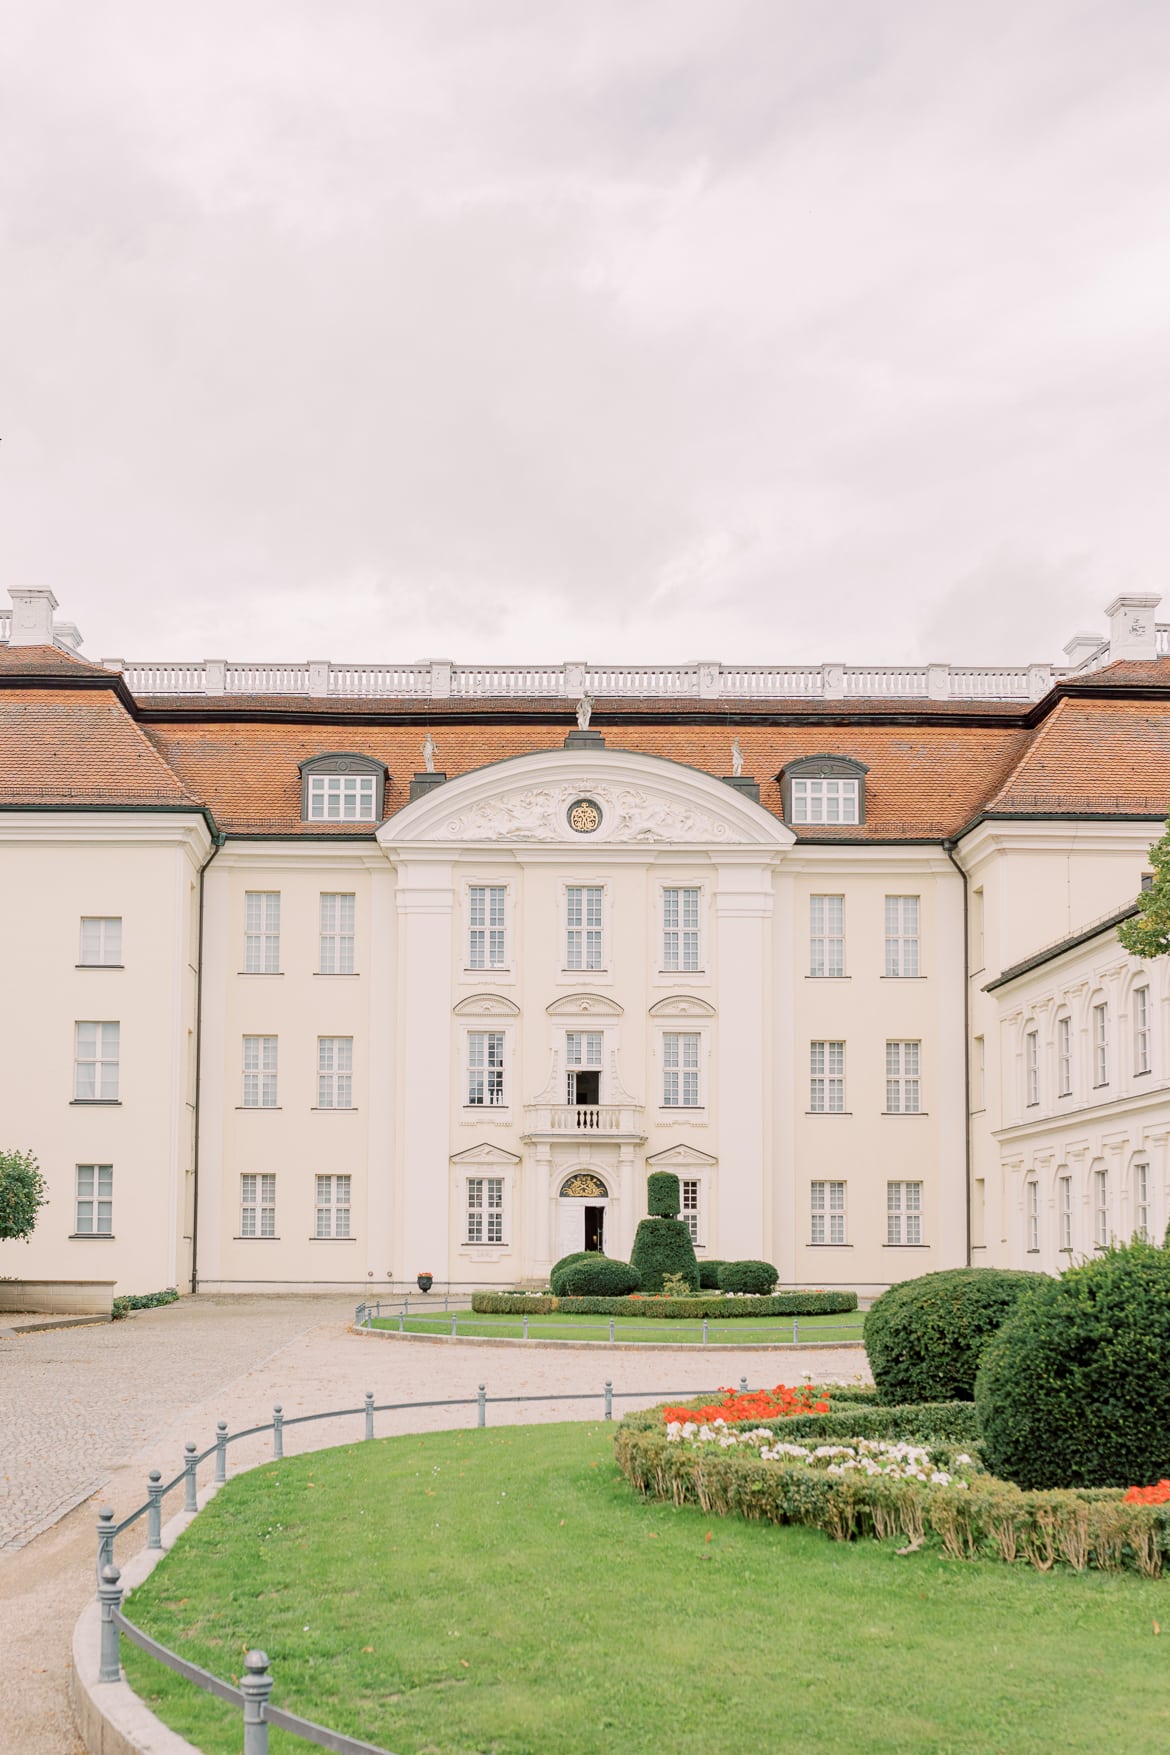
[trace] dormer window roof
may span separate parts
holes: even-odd
[[[384,764],[366,756],[354,753],[331,753],[306,760],[300,764],[302,788],[302,820],[308,823],[342,823],[377,822],[382,820],[387,772]]]
[[[796,759],[784,767],[780,775],[784,820],[792,826],[819,825],[834,827],[859,825],[865,822],[865,785],[866,765],[852,758],[828,754]]]

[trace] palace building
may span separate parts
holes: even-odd
[[[1170,960],[1141,963],[1117,944],[1170,803],[1170,636],[1149,596],[1121,596],[1108,608],[1109,634],[1076,636],[1062,666],[522,665],[88,661],[49,591],[28,589],[0,617],[0,894],[6,931],[0,1148],[35,1151],[51,1192],[30,1243],[0,1243],[0,1275],[116,1280],[120,1290],[388,1289],[425,1272],[459,1287],[537,1283],[559,1255],[587,1246],[627,1259],[652,1169],[675,1169],[699,1256],[773,1260],[785,1285],[875,1290],[914,1274],[967,1262],[1048,1268],[1170,1219]]]

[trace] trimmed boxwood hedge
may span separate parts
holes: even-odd
[[[864,1319],[864,1339],[874,1380],[885,1402],[892,1404],[974,1398],[976,1373],[984,1347],[1022,1298],[1047,1282],[1048,1276],[1036,1273],[988,1268],[963,1268],[932,1273],[894,1285],[876,1300]]]
[[[768,1296],[773,1292],[779,1277],[776,1267],[762,1260],[747,1259],[724,1262],[718,1276],[719,1289],[727,1292]]]
[[[647,1180],[647,1211],[650,1216],[677,1218],[681,1209],[680,1179],[676,1173],[665,1171],[658,1171],[650,1174]]]
[[[564,1290],[563,1283],[563,1274],[570,1267],[582,1261],[589,1259],[589,1255],[596,1252],[578,1251],[561,1258],[552,1266],[549,1277],[550,1285],[550,1290],[554,1295],[558,1295]]]
[[[654,1296],[662,1292],[665,1276],[680,1275],[696,1293],[699,1287],[699,1269],[689,1228],[682,1219],[661,1216],[645,1218],[638,1223],[629,1265],[636,1271],[642,1291]]]
[[[725,1264],[720,1260],[708,1258],[699,1260],[699,1284],[700,1290],[719,1290],[718,1272]]]
[[[559,1276],[562,1297],[597,1296],[622,1296],[638,1290],[639,1276],[629,1264],[593,1252],[583,1260],[571,1263],[563,1268]]]
[[[787,1291],[768,1298],[747,1297],[721,1298],[679,1298],[539,1296],[477,1291],[472,1294],[472,1309],[479,1314],[548,1314],[558,1311],[574,1314],[628,1316],[658,1319],[701,1318],[737,1318],[839,1314],[855,1312],[857,1305],[856,1293]]]
[[[976,1384],[976,1400],[994,1472],[1030,1489],[1148,1485],[1170,1478],[1170,1251],[1136,1240],[1108,1250],[1046,1283],[1011,1315],[985,1349]]]

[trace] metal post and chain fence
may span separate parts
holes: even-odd
[[[411,1310],[409,1297],[397,1301],[372,1300],[359,1304],[355,1311],[355,1327],[370,1332],[374,1323],[397,1322],[397,1329],[388,1332],[407,1333],[407,1323],[439,1322],[434,1307]],[[801,1337],[798,1317],[792,1317],[791,1344],[832,1348],[860,1340],[861,1328],[858,1322],[836,1325],[820,1323]],[[670,1330],[669,1340],[677,1345],[737,1344],[733,1339],[711,1343],[709,1317],[703,1316],[701,1324],[701,1339],[698,1343],[685,1337],[697,1319],[636,1318],[647,1327],[647,1340],[661,1345],[663,1337],[660,1331],[666,1327]],[[475,1324],[484,1322],[482,1316],[474,1312],[469,1299],[454,1305],[445,1298],[443,1308],[445,1320],[441,1331],[414,1327],[409,1332],[419,1333],[442,1332],[443,1338],[458,1339],[460,1334],[475,1336]],[[615,1318],[593,1324],[581,1317],[560,1322],[541,1314],[534,1319],[539,1323],[542,1335],[556,1329],[564,1330],[579,1338],[591,1333],[601,1333],[610,1345],[616,1341]],[[513,1319],[521,1324],[520,1339],[530,1340],[530,1314],[518,1311]],[[458,1330],[459,1313],[471,1316],[471,1325]],[[786,1330],[783,1343],[773,1334],[765,1338],[767,1344],[789,1344]],[[607,1344],[582,1339],[582,1345]],[[501,1339],[518,1338],[498,1333]],[[384,1314],[383,1304],[392,1305]],[[777,1332],[782,1319],[776,1318]],[[651,1327],[659,1331],[650,1336]]]

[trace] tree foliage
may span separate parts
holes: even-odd
[[[36,1158],[31,1152],[0,1152],[0,1240],[27,1240],[34,1229],[40,1208],[48,1202],[45,1183]]]
[[[1150,861],[1153,871],[1153,881],[1149,890],[1143,890],[1138,899],[1138,913],[1120,924],[1117,935],[1123,947],[1134,956],[1152,958],[1170,954],[1170,821],[1167,831],[1150,849]]]

